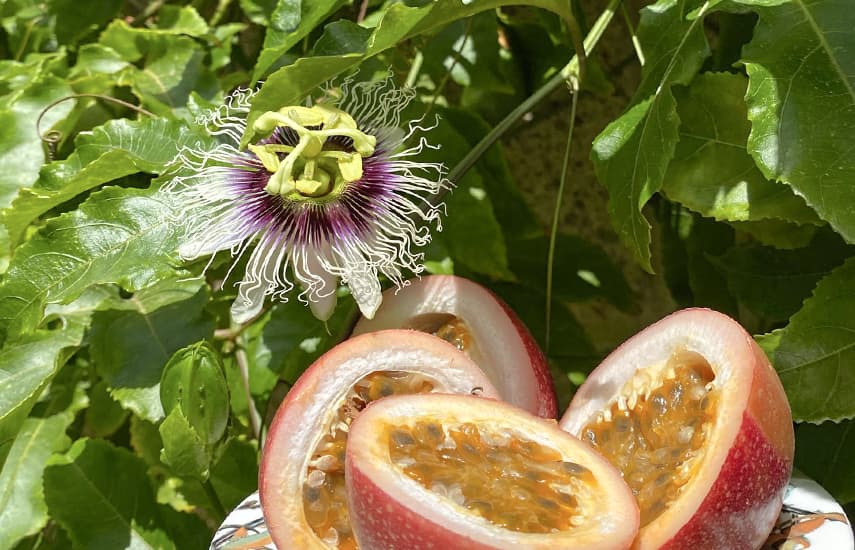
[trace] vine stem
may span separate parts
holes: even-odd
[[[247,401],[249,419],[251,429],[255,438],[260,441],[261,435],[261,419],[260,414],[257,409],[251,392],[249,378],[249,360],[244,347],[245,342],[242,334],[238,335],[235,350],[235,358]]]
[[[568,64],[541,87],[519,105],[501,121],[477,144],[470,151],[448,174],[448,179],[454,183],[458,182],[491,146],[513,126],[520,118],[571,77],[580,78],[580,63],[578,55],[574,55]],[[589,56],[603,35],[621,3],[621,0],[610,0],[606,8],[592,26],[589,32],[583,41],[583,56]],[[430,202],[435,206],[441,202],[448,190],[446,188],[431,197]]]
[[[227,511],[221,501],[209,477],[202,484],[204,490],[216,512],[220,518],[225,518],[227,514]]]
[[[36,131],[39,138],[43,143],[47,145],[51,156],[55,153],[56,145],[61,141],[62,137],[61,132],[55,131],[50,131],[45,134],[41,133],[41,123],[45,115],[56,106],[66,101],[82,98],[94,98],[115,103],[150,117],[155,118],[155,114],[140,106],[135,105],[120,99],[102,94],[90,93],[75,93],[60,98],[45,106],[40,112],[36,120]]]
[[[571,103],[569,126],[561,176],[557,193],[550,232],[547,260],[545,316],[545,352],[548,357],[550,349],[553,276],[553,269],[558,228],[560,213],[570,162],[572,138],[574,132],[579,90],[579,81],[571,76],[568,82],[570,87],[572,96]]]

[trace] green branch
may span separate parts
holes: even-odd
[[[469,169],[479,160],[481,156],[523,116],[563,83],[573,78],[580,81],[580,57],[575,55],[565,67],[514,109],[490,132],[449,172],[448,179],[453,183],[458,183]],[[603,35],[620,4],[622,0],[610,0],[609,4],[594,24],[583,42],[582,56],[589,56]],[[440,203],[447,190],[443,190],[431,198],[431,203],[435,205]]]

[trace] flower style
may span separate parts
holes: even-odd
[[[338,103],[329,92],[312,106],[288,106],[259,116],[252,129],[264,138],[243,150],[239,149],[253,92],[241,89],[230,96],[225,105],[200,119],[221,142],[212,150],[184,149],[178,156],[179,167],[185,169],[163,189],[176,206],[176,213],[185,230],[178,254],[186,261],[229,249],[233,259],[229,275],[244,253],[253,245],[231,314],[235,323],[247,322],[260,312],[267,295],[284,302],[297,281],[302,289],[298,299],[308,303],[315,317],[326,321],[335,308],[338,278],[348,286],[364,316],[371,318],[381,303],[380,273],[400,287],[405,284],[405,270],[421,273],[423,255],[411,250],[430,241],[430,223],[440,229],[441,206],[433,205],[426,199],[448,185],[441,164],[415,162],[412,158],[431,145],[421,136],[417,145],[403,149],[403,144],[416,134],[428,130],[411,121],[406,132],[399,128],[401,111],[414,96],[413,90],[396,88],[389,78],[377,83],[344,83]]]

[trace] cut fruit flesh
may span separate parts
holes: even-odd
[[[708,364],[698,354],[685,353],[674,356],[658,373],[659,378],[650,379],[650,369],[627,382],[618,400],[583,428],[581,436],[620,469],[637,499],[641,516],[641,527],[647,525],[676,500],[682,488],[693,475],[712,425],[716,394],[713,383],[714,375]]]
[[[631,494],[617,472],[605,460],[576,439],[563,434],[556,426],[513,407],[481,398],[435,394],[386,399],[369,406],[354,423],[347,460],[348,494],[354,514],[353,527],[363,550],[394,548],[532,548],[628,548],[637,529],[638,513]]]
[[[357,547],[351,533],[345,493],[344,457],[351,421],[369,402],[390,395],[436,391],[469,393],[473,391],[491,396],[499,396],[486,377],[474,363],[446,342],[427,334],[395,330],[371,334],[349,340],[324,355],[304,373],[289,393],[274,418],[263,453],[259,483],[263,512],[274,542],[281,548],[353,549]]]
[[[307,522],[318,537],[330,546],[342,550],[351,550],[357,548],[352,535],[346,503],[344,466],[348,431],[354,417],[369,403],[375,400],[392,395],[425,393],[433,391],[434,384],[431,378],[422,374],[403,371],[372,372],[360,379],[347,394],[335,417],[329,423],[329,430],[315,447],[307,469],[303,489],[303,505]]]
[[[557,403],[547,361],[531,334],[508,306],[484,287],[461,277],[442,275],[434,275],[411,281],[402,289],[390,289],[384,293],[382,305],[372,319],[361,318],[353,330],[357,334],[392,328],[409,328],[433,334],[445,339],[469,355],[489,376],[505,401],[543,417],[554,418],[557,413]]]
[[[641,512],[641,527],[635,549],[669,548],[759,548],[778,514],[792,465],[793,433],[789,407],[778,377],[752,338],[733,319],[709,310],[695,309],[679,311],[637,334],[605,359],[578,391],[559,425],[591,443],[620,469],[638,499]]]

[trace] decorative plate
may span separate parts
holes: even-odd
[[[796,472],[785,493],[783,508],[778,521],[762,550],[855,550],[852,528],[842,508],[820,485]],[[216,533],[210,546],[210,550],[277,550],[266,529],[261,509],[258,493],[254,492],[230,513]]]

